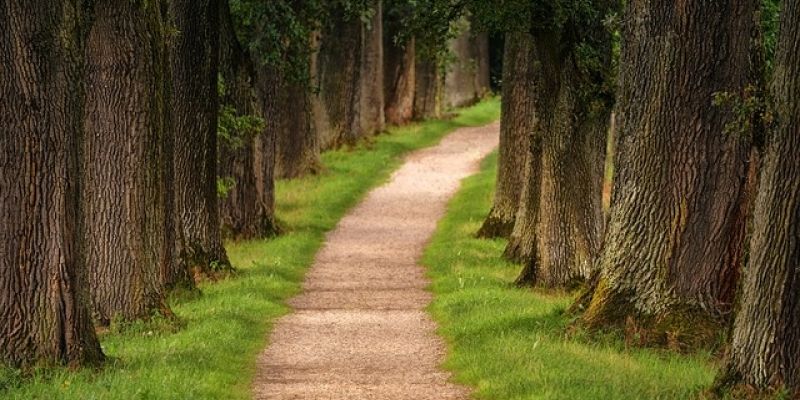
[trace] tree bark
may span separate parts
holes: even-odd
[[[248,239],[266,237],[277,233],[273,204],[262,202],[258,188],[265,185],[257,185],[256,147],[256,143],[262,143],[252,132],[237,132],[237,138],[231,142],[219,141],[219,177],[232,178],[234,183],[224,198],[220,199],[220,218],[223,235],[236,239]],[[243,49],[236,36],[227,1],[221,1],[220,6],[220,73],[225,84],[225,92],[222,98],[222,104],[232,107],[236,116],[262,116],[262,110],[258,103],[256,92],[256,76],[255,69],[247,52]],[[257,135],[274,135],[274,132],[265,132],[263,128]],[[272,175],[265,177],[262,173],[259,177],[272,180]],[[277,118],[271,114],[268,118]],[[265,186],[272,187],[271,183]]]
[[[775,122],[767,137],[767,143],[752,227],[748,265],[744,271],[739,310],[735,320],[728,366],[722,380],[726,384],[744,384],[762,392],[771,389],[786,389],[792,399],[800,396],[800,294],[800,98],[800,3],[783,0],[781,22],[771,92]]]
[[[0,9],[0,76],[0,147],[0,286],[0,364],[23,368],[46,364],[63,364],[74,367],[101,363],[104,358],[91,322],[88,291],[88,270],[85,265],[81,215],[79,150],[83,139],[81,118],[83,113],[83,57],[86,24],[85,5],[78,1],[27,1],[8,0]]]
[[[384,36],[384,68],[385,72],[384,95],[386,100],[385,111],[385,118],[387,123],[398,125],[406,124],[412,120],[414,103],[416,72],[415,65],[416,61],[415,48],[415,42],[413,38],[404,43],[395,43],[395,37],[399,28],[395,26],[396,22],[388,21],[384,25],[387,29]]]
[[[346,16],[343,10],[337,8],[331,11],[331,23],[322,30],[321,41],[315,63],[317,82],[319,93],[314,100],[320,103],[315,108],[314,122],[323,150],[354,144],[362,137],[360,109],[361,99],[361,69],[363,54],[363,23],[353,17]]]
[[[261,110],[271,114],[263,114],[266,120],[272,120],[271,129],[268,133],[274,136],[276,149],[274,173],[277,178],[289,179],[319,172],[321,166],[320,155],[320,134],[325,130],[317,130],[314,124],[315,110],[312,104],[313,98],[312,89],[309,82],[291,78],[288,72],[269,66],[260,66],[260,85],[273,85],[274,87],[267,89],[271,97],[261,99],[262,103],[267,101],[270,108]],[[315,64],[313,59],[309,56],[308,64],[303,67],[311,69]],[[319,108],[320,113],[325,108]]]
[[[361,62],[359,106],[360,130],[362,136],[371,136],[383,132],[385,125],[385,116],[384,112],[385,100],[384,96],[383,37],[383,7],[382,0],[373,0],[374,13],[369,24],[362,24],[362,45],[363,49]]]
[[[539,219],[541,193],[542,165],[542,139],[540,135],[530,134],[528,150],[525,160],[524,174],[525,178],[522,188],[514,225],[504,252],[504,257],[515,262],[524,262],[537,258],[536,253],[537,234],[536,229]],[[516,283],[520,285],[528,284],[536,277],[532,269],[524,268]]]
[[[608,231],[599,261],[602,272],[584,320],[591,327],[618,326],[623,323],[648,326],[640,340],[649,344],[698,346],[717,332],[716,322],[730,311],[742,255],[745,211],[748,141],[741,135],[726,133],[725,127],[736,120],[734,113],[726,108],[712,105],[713,94],[721,92],[739,93],[753,80],[755,68],[750,59],[749,33],[755,29],[753,18],[756,2],[752,0],[734,0],[727,2],[692,1],[675,3],[652,1],[628,2],[623,30],[616,167]]]
[[[440,117],[442,112],[442,102],[443,82],[442,75],[440,71],[439,61],[430,57],[416,57],[415,66],[415,82],[413,111],[414,119],[421,120]]]
[[[513,229],[528,171],[526,163],[530,145],[530,138],[534,129],[535,115],[534,98],[536,85],[534,68],[531,62],[534,58],[533,49],[533,38],[528,33],[509,33],[506,37],[504,56],[501,121],[497,181],[492,209],[478,232],[478,237],[508,237]]]
[[[479,61],[475,58],[476,53],[469,22],[464,17],[459,23],[459,35],[450,41],[449,50],[452,56],[452,63],[448,64],[445,72],[443,104],[446,109],[461,107],[473,104],[478,100],[478,90],[476,86],[477,68]]]
[[[126,0],[100,0],[95,5],[94,20],[87,43],[87,92],[84,119],[86,137],[83,149],[83,218],[85,226],[86,260],[91,272],[91,292],[93,316],[97,324],[108,325],[113,319],[126,321],[149,317],[159,311],[166,311],[160,271],[175,269],[176,255],[172,208],[173,196],[172,178],[168,173],[168,166],[172,161],[166,147],[173,138],[168,121],[167,82],[164,75],[166,63],[162,20],[159,3],[143,4]]]
[[[473,104],[482,98],[490,89],[489,81],[490,77],[488,34],[471,31],[471,24],[468,19],[464,18],[458,22],[460,34],[449,42],[449,48],[453,61],[446,68],[444,83],[444,107],[449,108],[461,107]]]
[[[180,227],[184,237],[187,263],[198,276],[206,275],[229,269],[230,265],[221,239],[217,187],[217,140],[218,84],[219,6],[216,0],[170,0],[169,14],[172,24],[178,31],[171,41],[173,131],[175,135],[175,158],[176,210],[180,217]]]

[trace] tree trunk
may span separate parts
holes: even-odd
[[[219,11],[217,0],[170,0],[170,15],[172,24],[178,31],[171,40],[173,130],[175,135],[175,158],[176,210],[180,217],[179,223],[184,237],[187,263],[199,275],[211,274],[231,268],[221,239],[217,187],[217,147]]]
[[[416,69],[414,65],[416,61],[416,51],[413,39],[401,45],[395,44],[393,39],[394,35],[387,33],[383,43],[386,50],[384,55],[386,76],[386,81],[384,87],[384,96],[386,100],[386,122],[396,125],[408,124],[414,116],[414,92],[416,80]]]
[[[576,57],[573,53],[562,54],[558,40],[545,34],[534,39],[536,56],[533,60],[538,64],[534,105],[537,115],[533,134],[541,138],[542,150],[540,177],[538,220],[533,245],[537,247],[534,257],[521,259],[526,265],[522,276],[529,277],[527,281],[520,278],[519,283],[555,288],[568,287],[589,277],[592,263],[598,252],[603,223],[602,208],[602,185],[606,135],[610,109],[593,96],[587,94],[592,83],[578,71]],[[602,50],[610,60],[610,41],[609,46]]]
[[[726,108],[712,105],[712,97],[719,92],[740,93],[752,81],[754,68],[749,57],[749,33],[754,30],[755,0],[708,2],[698,0],[675,3],[649,1],[628,3],[623,32],[615,178],[608,230],[600,259],[601,276],[584,319],[590,327],[618,326],[622,323],[646,324],[648,331],[639,336],[646,344],[697,345],[716,333],[718,319],[731,309],[743,247],[747,165],[749,143],[745,136],[726,132],[726,126],[735,121],[736,114]]]
[[[343,10],[336,8],[331,11],[331,22],[322,32],[321,41],[315,63],[317,82],[319,93],[314,100],[320,103],[314,108],[315,114],[314,123],[321,141],[322,150],[355,144],[362,137],[360,107],[363,42],[362,38],[363,24],[360,20],[346,16]]]
[[[427,57],[417,57],[415,63],[415,81],[413,113],[416,120],[423,120],[429,118],[436,118],[441,116],[441,102],[443,87],[442,77],[438,60]]]
[[[257,85],[257,104],[264,118],[265,125],[262,133],[255,138],[254,147],[254,171],[256,186],[257,202],[274,217],[274,188],[277,147],[277,133],[284,129],[286,118],[270,118],[270,116],[284,115],[291,111],[283,108],[286,104],[283,97],[286,93],[282,76],[268,67],[258,68]]]
[[[539,220],[541,183],[542,175],[541,171],[542,165],[542,137],[531,133],[524,169],[525,178],[522,188],[514,225],[504,252],[504,257],[515,262],[522,262],[536,258],[536,228]],[[517,280],[517,284],[528,284],[535,275],[527,275],[526,272],[535,272],[526,268]]]
[[[261,130],[257,134],[250,132],[235,132],[236,137],[227,141],[221,139],[219,145],[219,177],[233,179],[233,185],[219,202],[221,227],[224,236],[239,239],[248,239],[266,237],[277,233],[272,204],[264,204],[260,199],[256,177],[255,153],[258,134],[275,134]],[[237,117],[252,116],[261,116],[263,111],[257,103],[255,70],[249,56],[242,47],[236,36],[227,1],[221,1],[220,6],[220,73],[224,81],[225,91],[221,103],[232,108]]]
[[[274,68],[263,66],[262,74],[273,75],[267,80],[270,85],[279,85],[271,90],[274,94],[272,98],[262,100],[267,101],[274,105],[270,108],[274,114],[264,114],[265,120],[275,119],[270,135],[275,136],[276,145],[275,166],[275,177],[289,179],[319,172],[321,166],[320,155],[320,143],[318,132],[313,124],[312,94],[307,82],[294,81],[285,73]]]
[[[535,88],[535,71],[531,62],[534,58],[532,36],[526,33],[509,33],[506,37],[503,65],[503,78],[500,141],[498,162],[497,183],[492,209],[478,232],[478,237],[508,237],[513,230],[517,211],[527,175],[526,162],[530,145],[530,137],[534,130],[535,114],[534,100]]]
[[[444,82],[444,107],[447,109],[461,107],[473,104],[478,100],[478,90],[476,86],[477,66],[479,62],[475,59],[476,53],[469,22],[464,17],[459,23],[460,34],[449,42],[449,49],[452,56],[452,62],[447,65]]]
[[[369,24],[362,24],[362,57],[361,61],[359,106],[360,128],[361,135],[371,136],[382,132],[385,126],[384,106],[385,102],[384,96],[383,37],[383,15],[382,0],[373,0],[374,14]]]
[[[482,98],[491,91],[490,76],[490,62],[489,39],[488,33],[482,32],[474,33],[470,38],[471,42],[472,56],[474,68],[474,84],[477,98]]]
[[[165,53],[162,20],[158,3],[145,5],[127,0],[99,0],[95,6],[94,19],[87,45],[87,84],[85,118],[86,137],[83,149],[83,218],[85,226],[86,260],[91,272],[91,294],[94,319],[101,325],[107,325],[114,319],[127,321],[151,316],[158,311],[167,309],[162,288],[161,271],[172,269],[176,260],[173,215],[167,212],[173,200],[171,181],[167,166],[172,160],[164,147],[173,140],[167,118],[166,83],[164,78]]]
[[[744,274],[740,300],[740,308],[735,321],[727,373],[722,380],[727,384],[744,384],[760,390],[785,388],[793,399],[800,396],[800,294],[800,98],[800,3],[787,0],[783,2],[781,24],[771,91],[776,121],[767,138],[767,144],[754,215],[748,264]]]
[[[0,363],[15,367],[31,367],[44,364],[64,364],[74,367],[101,363],[104,358],[91,322],[88,291],[88,270],[85,264],[81,215],[79,151],[83,137],[81,118],[83,113],[83,58],[86,15],[82,4],[76,1],[27,1],[7,0],[0,9],[0,23],[4,28],[0,34],[0,172],[0,288]]]

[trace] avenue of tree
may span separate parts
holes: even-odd
[[[663,0],[309,0],[149,0],[8,0],[0,15],[4,30],[0,45],[0,310],[0,362],[20,368],[39,364],[96,365],[104,359],[93,327],[170,313],[164,297],[175,287],[192,289],[199,280],[218,279],[233,269],[222,246],[223,238],[248,239],[281,234],[273,212],[274,180],[318,172],[321,151],[354,144],[384,130],[384,126],[442,115],[446,109],[472,103],[489,91],[489,37],[503,35],[502,110],[497,184],[493,206],[476,235],[509,239],[504,256],[521,264],[517,285],[580,292],[570,311],[581,328],[635,333],[638,344],[687,351],[714,345],[725,331],[725,362],[714,387],[720,391],[743,387],[767,394],[779,389],[800,397],[800,4],[794,0],[667,1]],[[603,190],[611,190],[610,205],[603,206]],[[605,174],[608,159],[613,163],[613,179]]]
[[[472,103],[489,91],[488,44],[485,34],[471,32],[465,18],[460,29],[424,40],[432,50],[417,58],[413,38],[399,35],[417,11],[413,1],[345,1],[173,0],[25,1],[11,0],[0,7],[0,22],[6,28],[0,39],[0,216],[0,308],[0,364],[24,368],[45,365],[99,365],[104,359],[94,328],[171,313],[165,297],[175,288],[194,290],[197,281],[220,279],[233,270],[223,247],[223,238],[246,239],[271,236],[281,232],[274,215],[274,180],[316,172],[322,150],[352,144],[382,131],[386,123],[398,124],[441,115],[444,109]],[[446,65],[443,57],[449,42],[453,59]]]

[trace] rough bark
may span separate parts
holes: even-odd
[[[525,158],[525,178],[522,188],[514,225],[504,252],[504,257],[515,262],[522,262],[536,258],[536,227],[539,221],[542,159],[542,145],[540,136],[532,134],[529,139],[528,153]],[[517,284],[527,284],[536,276],[525,274],[533,271],[525,268],[517,280]]]
[[[269,101],[279,102],[275,106],[276,115],[265,115],[266,118],[276,118],[282,120],[274,127],[278,130],[273,133],[276,137],[275,176],[279,178],[294,178],[319,172],[321,166],[320,155],[320,144],[317,132],[313,127],[312,100],[312,94],[305,82],[294,82],[282,76],[281,81],[276,83],[282,87],[276,93],[277,97]],[[277,70],[270,73],[280,74]]]
[[[272,204],[265,204],[259,195],[255,162],[256,142],[260,143],[252,132],[236,132],[237,137],[227,142],[220,138],[218,176],[232,178],[234,183],[225,197],[219,200],[221,228],[224,236],[236,239],[250,239],[274,235],[277,231]],[[222,104],[233,108],[236,116],[262,116],[262,110],[258,103],[256,92],[256,73],[249,56],[242,47],[235,34],[227,1],[221,1],[220,6],[220,73],[225,83],[225,92],[221,100]],[[275,134],[262,131],[257,134]],[[267,116],[272,119],[278,116]],[[272,179],[271,175],[265,178]]]
[[[491,90],[490,75],[490,61],[489,37],[488,33],[483,32],[479,33],[475,33],[470,37],[471,41],[471,48],[473,52],[472,57],[474,61],[475,70],[474,81],[474,86],[476,90],[476,97],[481,98],[488,94]]]
[[[531,62],[534,58],[532,36],[526,33],[509,33],[505,43],[504,58],[500,139],[498,163],[497,182],[492,209],[478,232],[478,237],[508,237],[513,230],[523,188],[527,176],[526,161],[530,145],[530,137],[533,133],[535,118],[534,96],[535,92],[535,71]]]
[[[385,101],[384,97],[383,36],[383,7],[382,0],[373,0],[374,11],[373,16],[369,24],[362,24],[362,43],[360,83],[359,107],[360,131],[362,136],[371,136],[382,132],[385,126],[385,116],[384,111]]]
[[[475,103],[478,99],[476,84],[477,68],[478,62],[475,58],[476,53],[473,47],[474,43],[468,21],[464,19],[459,22],[459,35],[453,39],[448,44],[452,60],[447,66],[445,74],[443,104],[446,109],[461,107]]]
[[[438,61],[432,57],[416,57],[415,66],[415,82],[413,111],[414,119],[417,120],[440,117],[442,112],[442,103],[443,81]]]
[[[175,138],[174,147],[174,165],[176,192],[176,211],[180,217],[179,224],[185,243],[185,256],[188,264],[197,275],[205,275],[231,268],[221,239],[217,187],[217,138],[218,86],[219,5],[216,0],[170,0],[169,11],[171,22],[178,32],[171,38],[172,106],[172,119]]]
[[[94,22],[88,36],[86,56],[86,105],[84,117],[86,136],[83,148],[83,218],[85,226],[86,260],[91,272],[91,294],[93,317],[98,324],[107,325],[113,320],[126,321],[149,317],[158,312],[167,310],[162,289],[161,271],[175,268],[175,236],[172,213],[173,189],[168,166],[172,161],[167,149],[172,137],[167,117],[168,107],[165,97],[167,82],[164,75],[166,63],[162,19],[158,2],[145,5],[127,0],[101,0],[95,3]]]
[[[757,390],[786,389],[793,399],[800,395],[800,98],[800,4],[788,0],[783,2],[781,23],[771,93],[776,121],[766,138],[767,142],[754,216],[748,264],[744,272],[739,311],[736,316],[727,370],[723,378],[724,384],[744,384]]]
[[[720,92],[740,93],[753,79],[753,66],[749,57],[749,33],[755,29],[753,19],[756,2],[752,0],[734,0],[727,2],[692,1],[675,3],[655,1],[629,2],[624,17],[615,175],[608,229],[599,261],[602,272],[584,320],[591,327],[618,326],[625,321],[646,324],[651,335],[641,335],[643,341],[655,344],[696,345],[716,332],[715,321],[730,311],[742,255],[745,189],[749,143],[743,136],[726,133],[725,128],[736,117],[728,108],[712,106],[713,94]]]
[[[270,118],[270,116],[276,116],[289,111],[283,108],[286,103],[282,101],[285,91],[281,75],[266,67],[262,67],[257,70],[257,105],[264,119],[265,124],[263,132],[255,137],[253,152],[253,164],[255,180],[256,199],[260,207],[265,209],[267,215],[274,216],[275,178],[275,171],[277,148],[277,132],[284,128],[284,118]]]
[[[462,19],[459,23],[460,34],[449,42],[450,53],[453,59],[447,66],[445,74],[443,104],[445,108],[453,108],[465,106],[475,103],[490,90],[489,78],[489,57],[488,34],[473,32],[467,19]]]
[[[363,23],[351,16],[346,16],[344,11],[338,8],[331,11],[331,22],[322,30],[319,48],[314,64],[315,68],[316,84],[320,92],[312,100],[318,103],[314,108],[314,124],[323,149],[335,148],[344,145],[354,145],[361,137],[361,117],[359,113],[361,101],[361,70],[363,47]]]
[[[523,275],[532,278],[525,283],[553,288],[569,286],[589,278],[593,259],[597,256],[603,223],[602,212],[602,184],[606,133],[610,110],[593,97],[585,94],[590,89],[583,83],[590,83],[575,67],[577,63],[572,54],[564,55],[557,39],[542,35],[535,40],[537,71],[534,107],[538,111],[533,133],[541,138],[542,148],[540,200],[535,240],[536,257],[521,260],[526,264]],[[610,59],[610,46],[604,49]]]
[[[396,30],[386,30],[384,37],[384,68],[385,72],[384,95],[386,100],[385,109],[385,118],[387,123],[398,125],[406,124],[412,120],[415,90],[416,70],[415,42],[413,38],[404,43],[395,43]],[[387,21],[386,27],[393,25]]]
[[[45,364],[64,364],[74,367],[102,362],[103,355],[91,323],[88,293],[88,271],[85,264],[82,225],[80,221],[80,174],[79,149],[82,143],[83,85],[83,53],[87,15],[80,1],[26,1],[8,0],[0,9],[0,77],[0,220],[0,337],[0,363],[16,367],[29,367]]]

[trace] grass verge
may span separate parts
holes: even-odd
[[[694,398],[712,383],[716,370],[709,354],[683,356],[652,349],[626,348],[623,343],[610,339],[592,343],[580,334],[564,335],[571,319],[562,313],[571,303],[573,296],[517,288],[511,285],[520,267],[502,260],[504,240],[475,239],[474,235],[490,209],[494,186],[497,158],[496,153],[484,160],[480,173],[465,180],[461,190],[450,203],[448,209],[424,255],[423,262],[428,267],[435,299],[430,309],[440,327],[439,332],[448,341],[449,351],[445,367],[454,372],[456,381],[475,388],[475,397],[482,399],[675,399]]]
[[[42,371],[31,378],[21,378],[17,371],[0,368],[0,399],[248,399],[257,354],[266,344],[266,336],[276,319],[289,311],[284,301],[299,292],[302,279],[324,239],[325,233],[333,228],[340,218],[373,187],[385,181],[409,151],[432,145],[457,127],[487,124],[499,117],[499,99],[490,99],[460,112],[456,118],[444,121],[436,120],[390,129],[388,133],[353,149],[327,152],[321,157],[325,168],[323,174],[277,183],[276,213],[287,233],[274,239],[228,244],[227,249],[231,260],[241,273],[233,278],[202,287],[202,297],[173,301],[172,308],[182,322],[182,328],[176,331],[160,328],[158,321],[134,325],[123,332],[103,335],[102,345],[110,360],[102,371],[85,370],[74,372],[61,369]]]

